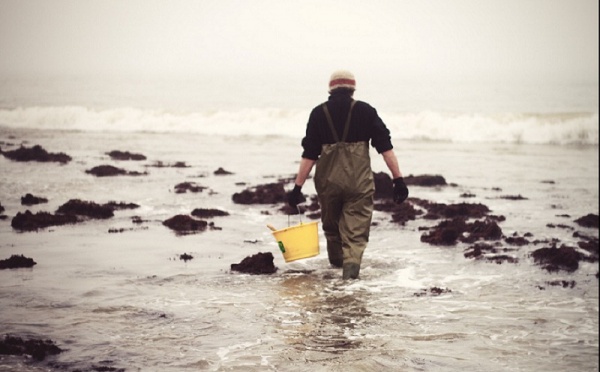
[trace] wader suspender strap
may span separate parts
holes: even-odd
[[[335,141],[340,143],[339,137],[335,128],[328,109],[325,103],[323,105],[323,109],[325,113],[326,118],[332,133]],[[352,100],[346,121],[345,123],[344,130],[341,142],[345,142],[348,133],[352,110],[356,102],[356,101]]]

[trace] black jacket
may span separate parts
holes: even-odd
[[[351,120],[346,142],[369,142],[380,153],[393,149],[389,131],[373,107],[366,102],[356,101],[352,113]],[[335,142],[321,104],[312,110],[307,126],[306,135],[302,141],[303,150],[302,158],[317,160],[320,155],[323,144],[330,144]],[[343,128],[346,121],[352,98],[347,92],[333,92],[326,103],[339,138],[342,140]]]

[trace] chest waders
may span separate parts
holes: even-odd
[[[348,133],[352,110],[356,101],[352,101],[345,124],[341,141],[337,133],[326,105],[322,106],[334,139],[336,143],[323,145],[320,157],[316,163],[315,177],[314,181],[321,208],[322,218],[322,226],[327,242],[328,259],[333,266],[344,267],[344,276],[348,264],[354,265],[357,277],[363,254],[368,242],[373,209],[374,183],[370,160],[368,142],[345,142]]]

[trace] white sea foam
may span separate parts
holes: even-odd
[[[326,97],[326,92],[310,88],[314,85],[305,81],[286,83],[263,79],[248,81],[242,86],[221,84],[213,79],[183,78],[95,77],[88,76],[80,78],[30,76],[26,77],[0,78],[0,126],[12,128],[45,129],[55,130],[178,133],[193,133],[213,135],[284,136],[299,138],[303,136],[310,109]],[[524,83],[502,84],[476,83],[453,84],[397,83],[390,82],[384,85],[366,86],[358,91],[356,98],[372,104],[391,131],[394,140],[442,141],[460,143],[509,143],[569,145],[574,144],[598,144],[598,84],[534,85]]]
[[[309,111],[296,109],[254,108],[223,110],[176,111],[143,109],[127,107],[108,109],[92,109],[81,106],[34,106],[0,110],[0,125],[11,128],[48,129],[55,130],[135,132],[182,133],[214,134],[219,135],[281,136],[302,137],[304,133]],[[394,139],[440,141],[463,143],[514,143],[567,145],[574,144],[597,145],[599,136],[598,112],[562,113],[480,113],[429,111],[413,112],[383,112],[379,114],[390,129]]]

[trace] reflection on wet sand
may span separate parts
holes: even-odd
[[[285,342],[293,346],[296,350],[301,351],[334,354],[339,354],[352,349],[360,348],[364,341],[360,331],[362,326],[371,314],[366,307],[365,297],[367,293],[360,292],[350,293],[343,288],[347,283],[332,279],[326,275],[324,277],[313,274],[295,274],[285,277],[280,286],[280,293],[283,304],[284,312],[289,318],[281,320],[280,328],[285,337]]]

